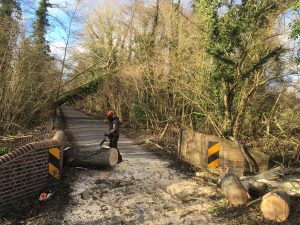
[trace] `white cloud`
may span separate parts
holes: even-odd
[[[50,45],[51,54],[56,57],[56,58],[61,59],[64,57],[64,53],[66,45],[64,41],[60,40],[59,40],[55,42]]]

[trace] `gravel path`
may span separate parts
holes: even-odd
[[[170,161],[143,149],[135,144],[129,139],[121,135],[119,142],[119,148],[123,157],[124,162],[112,169],[94,170],[91,169],[85,170],[76,169],[74,175],[70,181],[71,188],[69,193],[70,203],[64,208],[62,224],[78,225],[89,224],[87,225],[114,224],[153,224],[157,225],[164,224],[222,224],[218,219],[213,217],[210,212],[214,204],[213,197],[215,192],[213,188],[204,184],[200,184],[193,179],[173,168],[170,168]],[[68,107],[62,107],[69,131],[73,134],[75,143],[78,147],[80,152],[88,154],[98,148],[99,139],[107,130],[108,126],[85,114]]]

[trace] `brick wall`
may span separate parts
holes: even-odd
[[[34,196],[34,195],[38,195],[40,190],[47,184],[48,180],[48,149],[52,147],[59,147],[58,141],[52,140],[51,141],[33,142],[35,143],[28,144],[0,157],[0,211],[6,206],[23,199]]]
[[[220,143],[221,147],[219,154],[219,167],[215,170],[222,173],[225,172],[227,168],[230,168],[230,171],[238,175],[244,175],[249,169],[245,159],[237,144],[233,142],[222,139],[215,136],[195,132],[191,130],[186,129],[182,129],[179,136],[178,153],[178,157],[188,162],[197,167],[203,168],[207,168],[208,160],[208,142],[216,142]],[[253,158],[257,161],[259,171],[264,171],[268,169],[269,157],[260,155],[257,153],[251,153]]]

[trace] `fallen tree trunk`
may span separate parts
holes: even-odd
[[[146,140],[145,142],[146,144],[150,144],[154,145],[160,149],[162,149],[163,151],[164,148],[158,144],[150,140]]]
[[[266,180],[252,181],[252,183],[262,183],[268,185],[268,188],[271,189],[281,191],[286,193],[287,195],[295,197],[300,197],[300,181],[299,179],[289,180],[284,180],[274,181],[268,180],[264,179]]]
[[[275,190],[285,192],[287,195],[300,197],[300,179],[287,179],[289,178],[284,179],[284,176],[288,174],[299,173],[300,169],[296,168],[287,168],[277,167],[257,175],[253,176],[245,176],[240,178],[241,181],[246,188],[250,193],[255,194],[262,195],[269,191]]]
[[[248,180],[252,179],[252,180],[269,179],[276,179],[283,175],[283,168],[279,166],[280,167],[276,167],[269,170],[253,176],[244,176],[239,179],[241,180]]]
[[[118,161],[118,150],[114,148],[110,148],[106,149],[103,149],[99,152],[96,154],[84,156],[75,156],[71,157],[68,161],[69,164],[73,166],[86,167],[95,167],[108,166],[112,167],[116,165]]]
[[[250,196],[254,198],[259,197],[263,195],[268,192],[269,188],[269,186],[268,185],[264,183],[258,182],[251,180],[247,180],[249,181],[241,181],[241,182],[250,195]]]
[[[291,204],[291,197],[300,197],[300,179],[296,179],[293,177],[299,177],[300,172],[300,168],[287,168],[277,167],[270,170],[254,176],[246,176],[239,178],[233,174],[228,173],[229,169],[227,169],[226,173],[219,179],[218,183],[229,202],[234,206],[247,204],[247,206],[255,203],[262,199],[261,206],[260,204],[261,211],[265,219],[278,222],[283,222],[287,220],[289,216],[292,205]],[[250,198],[249,193],[253,196],[260,197],[248,204],[247,203]]]
[[[226,173],[222,178],[220,182],[222,191],[229,202],[231,204],[234,206],[242,205],[247,204],[247,203],[250,198],[250,196],[242,184],[237,176],[231,173]]]
[[[264,217],[265,218],[269,220],[280,222],[286,221],[288,217],[290,212],[291,202],[289,197],[286,193],[278,191],[273,191],[275,192],[270,192],[263,196],[260,208],[262,213]]]
[[[169,125],[169,123],[167,123],[164,129],[159,138],[159,141],[161,141],[165,135],[168,129]]]
[[[250,176],[244,176],[240,177],[240,180],[250,180],[248,179],[256,180],[260,180],[264,179],[273,180],[283,177],[287,175],[296,174],[300,174],[300,168],[284,168],[280,166],[279,166],[269,170],[256,175]]]

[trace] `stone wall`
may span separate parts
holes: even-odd
[[[178,157],[188,162],[197,167],[202,168],[208,168],[208,151],[210,143],[220,143],[219,160],[219,166],[214,170],[217,172],[223,173],[230,167],[230,171],[238,175],[243,175],[248,171],[248,167],[244,156],[236,143],[219,138],[215,136],[209,135],[202,133],[198,133],[191,130],[185,129],[181,129],[179,137],[178,150]],[[263,171],[268,169],[268,157],[263,157],[260,155],[254,154],[252,158],[257,159],[259,170]]]

